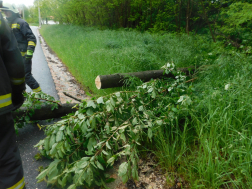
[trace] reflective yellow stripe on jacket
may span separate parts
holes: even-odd
[[[40,92],[41,90],[41,88],[39,87],[35,89],[32,89],[33,92]]]
[[[20,25],[16,23],[14,25],[13,23],[11,27],[12,29],[15,28],[20,29]]]
[[[25,82],[25,77],[23,78],[11,78],[11,81],[13,85],[20,85]]]
[[[2,108],[8,106],[12,104],[11,96],[11,92],[10,94],[0,96],[0,108]]]
[[[28,44],[28,46],[36,46],[36,45],[33,41],[29,41]]]
[[[6,189],[23,189],[25,185],[24,176],[20,181],[13,186],[9,188]]]
[[[26,52],[21,52],[21,55],[24,56],[26,55]]]

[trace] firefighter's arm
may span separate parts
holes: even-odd
[[[19,51],[15,37],[13,33],[7,24],[2,18],[1,20],[1,39],[3,54],[3,60],[9,76],[11,80],[12,88],[12,100],[14,105],[18,105],[23,103],[23,97],[22,93],[25,89],[25,73],[23,60],[20,51]]]
[[[27,59],[31,59],[36,46],[36,38],[32,31],[27,22],[23,22],[20,27],[20,30],[27,40],[28,42],[28,44],[26,56]]]

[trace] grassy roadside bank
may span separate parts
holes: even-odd
[[[35,26],[39,27],[39,23],[29,23],[30,26]]]
[[[246,189],[252,187],[252,137],[252,111],[251,86],[252,74],[251,57],[242,53],[222,48],[219,44],[213,44],[207,38],[190,36],[183,36],[177,37],[171,34],[159,35],[142,34],[134,31],[101,31],[90,28],[84,28],[76,26],[43,26],[41,32],[48,44],[58,55],[82,84],[88,86],[98,94],[109,93],[112,89],[101,92],[95,89],[94,78],[98,75],[155,69],[159,69],[164,64],[172,61],[179,67],[194,65],[208,65],[197,75],[198,79],[193,85],[193,92],[189,95],[193,103],[180,109],[176,108],[162,113],[175,120],[173,125],[163,124],[161,132],[155,132],[152,145],[145,147],[155,153],[159,163],[167,173],[177,172],[190,183],[191,188],[242,188]],[[167,177],[168,186],[172,184]],[[178,108],[178,102],[173,102]]]
[[[142,33],[135,31],[130,31],[124,30],[116,31],[106,30],[102,31],[92,28],[76,26],[56,25],[50,26],[44,25],[41,29],[41,33],[50,47],[55,51],[60,58],[66,65],[70,71],[82,85],[87,86],[96,94],[103,94],[115,91],[117,89],[109,89],[100,91],[96,89],[94,81],[97,76],[116,73],[124,73],[158,69],[160,69],[165,63],[173,61],[177,66],[187,66],[189,65],[210,63],[213,56],[208,55],[208,53],[213,51],[218,46],[209,42],[211,39],[197,37],[196,41],[195,37],[181,36],[179,39],[172,34],[158,35],[153,35],[146,33]]]

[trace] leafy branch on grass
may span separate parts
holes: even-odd
[[[119,92],[80,103],[76,112],[67,116],[62,120],[52,125],[48,126],[45,130],[47,137],[39,142],[36,146],[40,151],[42,155],[55,160],[46,169],[41,172],[37,178],[40,181],[45,180],[49,183],[60,187],[64,187],[71,184],[67,189],[72,189],[78,186],[84,186],[88,187],[104,185],[111,180],[106,174],[106,171],[112,167],[115,161],[122,157],[126,157],[127,161],[122,163],[119,167],[118,174],[125,183],[129,178],[138,179],[138,147],[143,142],[143,138],[147,137],[151,141],[156,132],[157,128],[172,124],[177,113],[192,102],[189,95],[192,89],[185,84],[186,77],[176,70],[174,64],[168,64],[163,67],[166,73],[172,72],[177,77],[164,80],[154,80],[137,87],[136,91],[127,91]]]

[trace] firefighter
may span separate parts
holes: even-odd
[[[32,31],[27,22],[20,18],[19,12],[15,6],[11,4],[3,2],[3,6],[0,10],[2,10],[6,16],[7,22],[8,20],[9,25],[12,29],[18,43],[18,46],[21,53],[23,57],[25,66],[25,80],[27,85],[31,88],[33,92],[37,92],[41,91],[41,89],[38,83],[33,76],[31,72],[32,70],[32,59],[36,44],[36,38]]]
[[[11,112],[12,111],[20,107],[24,103],[24,98],[22,93],[25,89],[25,72],[24,67],[23,60],[21,55],[14,35],[7,23],[3,18],[2,14],[0,12],[0,189],[25,189],[25,183],[23,173],[22,163],[20,155],[16,141],[16,137],[13,118]],[[0,8],[2,2],[0,0]]]

